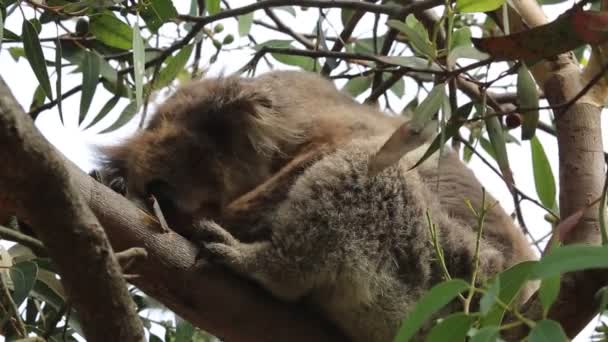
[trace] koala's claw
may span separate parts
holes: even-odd
[[[232,236],[229,232],[214,222],[205,220],[198,223],[195,235],[195,238],[201,243],[202,247],[201,253],[203,257],[209,261],[220,263],[230,266],[237,265],[241,259],[241,253],[239,250],[240,242]]]

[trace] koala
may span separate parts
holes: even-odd
[[[159,107],[144,129],[120,144],[99,148],[103,179],[108,183],[114,183],[118,180],[124,180],[123,191],[132,199],[142,199],[152,193],[157,198],[171,226],[185,226],[189,217],[205,217],[220,220],[229,203],[250,191],[274,175],[297,156],[306,155],[312,160],[326,148],[330,148],[357,136],[374,135],[391,130],[401,121],[357,103],[351,98],[337,90],[332,83],[314,74],[289,71],[276,71],[251,79],[232,76],[201,80],[182,87]],[[289,181],[302,168],[295,164],[284,178]],[[274,186],[285,190],[287,186]],[[307,164],[305,160],[301,160],[302,166]]]
[[[124,179],[127,197],[140,198],[152,194],[157,198],[171,228],[191,227],[189,231],[177,231],[200,242],[209,257],[261,285],[278,298],[288,301],[303,301],[318,310],[356,341],[386,341],[392,338],[399,324],[420,296],[443,277],[428,237],[427,209],[437,229],[449,272],[454,277],[470,278],[476,238],[477,220],[464,203],[468,198],[476,209],[482,206],[482,186],[472,173],[451,150],[433,157],[409,172],[429,145],[423,145],[411,152],[395,165],[374,176],[367,174],[369,159],[403,121],[361,104],[337,90],[331,82],[311,73],[282,71],[268,73],[253,79],[232,76],[196,81],[180,89],[157,109],[144,130],[118,145],[101,148],[104,172],[110,180]],[[536,258],[525,237],[499,205],[495,205],[487,214],[481,246],[481,279],[486,278],[518,262]],[[488,194],[486,204],[495,203]],[[525,299],[531,290],[521,295]]]

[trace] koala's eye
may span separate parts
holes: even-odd
[[[172,201],[174,193],[171,186],[166,182],[162,180],[156,179],[149,182],[145,185],[145,190],[147,194],[151,194],[155,196],[159,201]]]

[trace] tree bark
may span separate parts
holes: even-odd
[[[0,151],[0,158],[3,162],[0,172],[0,203],[12,205],[12,210],[0,210],[1,212],[14,211],[37,229],[37,233],[46,246],[51,257],[57,265],[64,285],[82,324],[85,336],[90,341],[144,341],[143,325],[137,314],[135,305],[128,293],[125,282],[103,229],[81,196],[60,155],[49,145],[17,103],[4,81],[0,79]]]

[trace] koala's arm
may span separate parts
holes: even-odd
[[[252,190],[239,197],[223,209],[221,222],[233,226],[246,226],[255,222],[262,212],[266,212],[277,207],[279,203],[285,199],[291,187],[299,175],[300,175],[315,162],[331,151],[333,147],[325,145],[313,145],[304,149],[280,169],[275,174]]]

